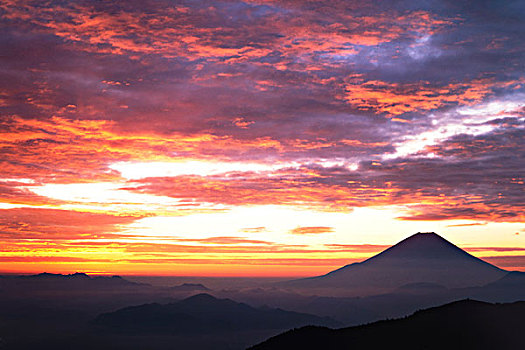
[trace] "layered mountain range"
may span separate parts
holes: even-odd
[[[284,282],[262,284],[258,282],[246,287],[226,285],[209,288],[200,283],[185,283],[174,286],[146,284],[120,277],[89,276],[83,273],[66,275],[45,273],[28,276],[0,276],[0,348],[27,349],[42,348],[65,349],[170,349],[174,347],[196,349],[243,349],[289,329],[309,325],[325,326],[302,328],[261,344],[260,349],[299,348],[336,348],[340,345],[362,347],[375,343],[371,348],[399,347],[406,343],[407,348],[459,348],[476,348],[477,344],[467,342],[480,332],[489,336],[478,344],[504,345],[506,329],[515,329],[516,322],[504,327],[492,336],[486,329],[493,319],[505,325],[507,316],[519,321],[525,317],[523,303],[515,303],[525,300],[525,272],[508,272],[471,255],[434,233],[417,233],[363,262],[348,265],[321,276]],[[430,308],[468,298],[481,302],[468,301],[415,314],[405,320],[376,322],[381,320],[405,317],[419,309]],[[478,322],[466,330],[467,338],[454,333],[465,322]],[[377,322],[370,325],[335,330],[323,327],[343,327],[363,325]],[[483,302],[512,303],[507,306],[490,305]],[[447,327],[450,320],[463,320],[455,326]],[[520,338],[513,337],[511,345],[519,344]],[[203,282],[195,277],[194,282]],[[418,334],[410,339],[414,331]]]

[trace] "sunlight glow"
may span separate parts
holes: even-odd
[[[10,1],[0,3],[3,27],[0,103],[0,260],[7,271],[22,266],[28,271],[67,271],[60,268],[105,272],[188,274],[315,274],[361,259],[416,232],[434,231],[457,244],[478,248],[516,247],[507,254],[522,254],[503,263],[525,270],[525,239],[523,200],[524,173],[525,81],[522,22],[512,20],[521,6],[460,7],[436,6],[435,2],[384,2],[230,1],[185,1],[168,7],[157,1],[26,1]],[[491,23],[479,22],[487,14]]]
[[[383,159],[392,159],[414,155],[426,157],[433,157],[433,153],[424,153],[426,147],[437,144],[456,135],[465,134],[475,136],[490,132],[499,126],[486,123],[492,120],[508,116],[518,116],[525,103],[513,101],[497,101],[497,100],[471,107],[461,107],[454,111],[469,118],[455,118],[453,113],[444,117],[432,120],[433,129],[430,131],[425,131],[415,135],[404,136],[402,140],[395,143],[396,151],[393,153],[383,155]],[[520,120],[525,120],[522,116]]]
[[[129,180],[137,180],[152,177],[170,177],[187,175],[210,176],[225,174],[233,172],[252,172],[267,173],[268,176],[272,176],[272,172],[276,172],[282,169],[293,168],[297,168],[308,165],[317,165],[325,168],[336,167],[345,167],[352,171],[358,170],[358,163],[350,163],[345,159],[305,159],[291,162],[281,162],[265,163],[243,162],[210,161],[198,160],[193,160],[173,162],[118,162],[110,165],[110,168],[119,172],[125,178]]]
[[[175,162],[118,162],[111,165],[110,168],[120,172],[122,176],[129,180],[134,180],[151,177],[166,177],[186,175],[208,176],[222,174],[230,172],[259,172],[274,171],[281,168],[297,166],[297,163],[282,163],[270,164],[243,162],[228,162],[192,160]]]

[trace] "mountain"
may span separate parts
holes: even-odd
[[[211,290],[202,284],[198,283],[183,283],[183,284],[176,286],[170,287],[171,292],[172,291],[178,292],[182,292],[205,291],[209,291]]]
[[[502,278],[481,287],[464,288],[457,290],[458,294],[465,295],[475,299],[492,302],[510,302],[520,300],[525,300],[525,272],[513,271],[507,274]]]
[[[525,349],[525,338],[522,334],[523,320],[525,316],[525,302],[519,302],[508,304],[493,304],[470,300],[463,300],[441,306],[420,311],[402,319],[381,321],[366,325],[335,330],[321,327],[306,327],[281,334],[251,348],[253,350],[308,349],[424,349],[431,350],[436,349],[476,349],[480,350],[489,349]]]
[[[417,233],[376,255],[362,262],[348,265],[322,276],[290,281],[283,284],[289,287],[317,289],[328,289],[335,293],[338,289],[359,291],[365,294],[389,291],[402,286],[417,283],[423,283],[442,286],[448,288],[470,287],[487,284],[505,276],[507,272],[469,254],[438,235],[434,233]]]
[[[119,276],[90,276],[84,273],[64,274],[42,273],[36,275],[6,276],[0,277],[0,293],[17,297],[53,296],[54,294],[67,295],[81,295],[94,294],[99,296],[103,293],[121,293],[126,292],[135,293],[139,291],[144,292],[153,290],[152,286],[147,284],[131,282]]]
[[[497,288],[502,288],[511,287],[520,288],[521,290],[525,290],[525,272],[515,271],[511,271],[500,279],[490,283],[486,285],[486,287]]]
[[[167,301],[174,293],[166,288],[164,289],[147,284],[131,282],[119,276],[90,276],[84,273],[64,274],[41,273],[41,274],[24,276],[10,275],[0,277],[0,325],[3,316],[10,315],[14,317],[23,310],[30,314],[32,310],[44,308],[58,310],[79,310],[94,317],[102,312],[113,310],[129,305],[134,305],[157,301]]]
[[[338,325],[337,321],[312,315],[269,308],[254,308],[246,304],[236,302],[229,299],[218,299],[208,294],[202,293],[177,302],[163,305],[156,303],[123,308],[114,312],[102,314],[95,319],[94,324],[111,332],[134,333],[156,333],[165,334],[222,332],[227,331],[239,331],[269,329],[278,329],[282,330],[310,324],[330,326]]]
[[[472,299],[488,302],[508,303],[525,300],[525,273],[515,271],[507,273],[503,278],[482,286],[464,288],[447,288],[437,284],[427,283],[415,283],[404,285],[388,293],[357,297],[312,297],[301,304],[288,304],[281,303],[279,306],[290,310],[323,316],[332,318],[341,322],[346,326],[352,326],[380,320],[403,317],[412,313],[419,309],[437,306],[457,300]]]
[[[111,276],[90,276],[84,273],[77,272],[72,274],[57,274],[44,272],[39,274],[31,275],[25,275],[1,276],[0,282],[7,285],[43,288],[62,288],[65,286],[76,288],[88,287],[99,288],[112,288],[125,286],[128,287],[139,287],[150,286],[146,284],[131,282],[117,275]]]

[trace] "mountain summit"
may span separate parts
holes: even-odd
[[[433,232],[418,232],[371,258],[366,261],[370,261],[384,258],[391,259],[462,259],[467,257],[479,260],[437,234]]]
[[[456,288],[476,286],[492,282],[504,276],[507,272],[499,268],[469,254],[435,233],[418,233],[409,237],[380,253],[362,262],[348,265],[321,276],[287,282],[290,287],[351,289],[366,291],[387,291],[407,284],[418,283],[431,283],[441,285],[448,288]]]

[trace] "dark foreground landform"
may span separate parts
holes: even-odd
[[[410,316],[400,319],[380,321],[366,325],[333,330],[328,328],[310,326],[292,330],[272,338],[251,348],[251,350],[311,349],[385,349],[478,349],[525,349],[525,335],[523,331],[525,316],[525,302],[518,302],[506,304],[493,304],[472,300],[462,300],[441,306],[419,311]]]

